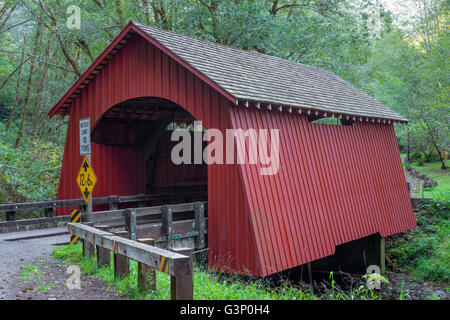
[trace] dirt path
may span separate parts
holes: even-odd
[[[402,293],[405,299],[418,300],[426,300],[434,298],[437,298],[441,300],[450,300],[450,291],[445,286],[445,285],[428,282],[417,282],[406,275],[401,273],[387,272],[386,276],[389,280],[389,284],[385,286],[382,295],[383,299],[398,299]],[[402,282],[403,284],[403,291],[402,288]]]
[[[33,299],[48,300],[101,300],[105,299],[112,300],[121,299],[120,295],[115,291],[107,288],[106,284],[101,280],[85,277],[81,277],[81,289],[69,289],[66,284],[68,274],[66,274],[67,266],[61,261],[56,259],[51,256],[52,246],[59,243],[63,243],[68,241],[68,235],[17,241],[7,241],[0,239],[0,300],[29,300]]]

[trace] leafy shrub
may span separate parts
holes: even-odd
[[[410,161],[413,162],[422,157],[425,158],[425,156],[423,152],[411,152],[410,155]]]

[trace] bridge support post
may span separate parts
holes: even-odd
[[[97,263],[99,268],[101,268],[106,265],[109,265],[110,263],[110,251],[102,247],[97,245],[96,247],[97,251]],[[100,225],[95,227],[98,229],[104,231],[109,232],[109,226],[105,225]]]
[[[190,257],[190,267],[191,271],[189,275],[174,277],[176,276],[171,276],[171,300],[193,300],[193,286],[192,263],[192,248],[175,248],[170,251],[177,253]]]
[[[195,245],[197,249],[204,248],[205,246],[205,226],[204,207],[204,203],[199,203],[195,205],[194,217],[195,215],[195,228],[199,233],[199,234],[196,239],[196,243]]]
[[[44,211],[45,217],[49,218],[54,216],[54,208],[45,208]]]
[[[6,214],[6,221],[15,221],[16,219],[16,212],[14,211],[7,211]]]
[[[161,211],[162,209],[162,235],[166,237],[166,250],[170,250],[172,246],[173,236],[173,229],[172,220],[173,222],[172,210],[170,207],[166,206],[162,206]]]
[[[118,196],[114,195],[110,195],[108,201],[109,206],[109,210],[117,210],[118,206],[117,204],[117,200]]]
[[[128,231],[129,239],[136,241],[136,210],[132,209],[128,209],[124,211],[125,221],[125,226],[127,233]]]
[[[138,281],[138,285],[139,289],[143,291],[148,290],[156,290],[156,273],[154,269],[142,263],[138,262],[138,275],[137,273]],[[150,238],[141,238],[143,239],[138,239],[138,242],[153,246],[155,245],[155,243],[154,239]]]
[[[125,256],[121,254],[115,253],[114,254],[114,276],[117,278],[122,278],[126,276],[129,272],[129,259]],[[128,232],[126,231],[117,231],[119,232],[114,232],[114,235],[125,238],[128,238]]]
[[[95,255],[95,247],[93,243],[86,239],[84,239],[82,240],[83,246],[83,255],[86,257],[90,258],[90,257]],[[93,222],[84,222],[85,225],[93,227]]]

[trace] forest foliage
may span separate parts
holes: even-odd
[[[422,153],[429,160],[444,160],[449,147],[449,114],[448,109],[449,83],[448,0],[409,0],[404,12],[415,13],[402,25],[397,16],[376,0],[115,0],[2,0],[0,7],[0,183],[6,183],[28,199],[54,198],[58,178],[67,120],[56,117],[48,119],[47,112],[123,28],[130,21],[142,22],[225,45],[277,56],[294,61],[331,70],[410,120],[409,124],[395,127],[401,151]],[[80,29],[69,29],[66,23],[72,12],[67,8],[74,5],[80,8]]]

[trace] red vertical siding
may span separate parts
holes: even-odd
[[[280,170],[277,175],[263,176],[259,174],[260,165],[241,165],[240,169],[245,195],[249,205],[249,213],[258,254],[261,261],[261,274],[266,275],[334,254],[335,246],[377,233],[385,236],[415,227],[415,222],[403,172],[397,144],[392,125],[356,122],[354,126],[340,126],[309,123],[306,116],[276,111],[265,111],[249,108],[230,108],[233,128],[280,129]]]

